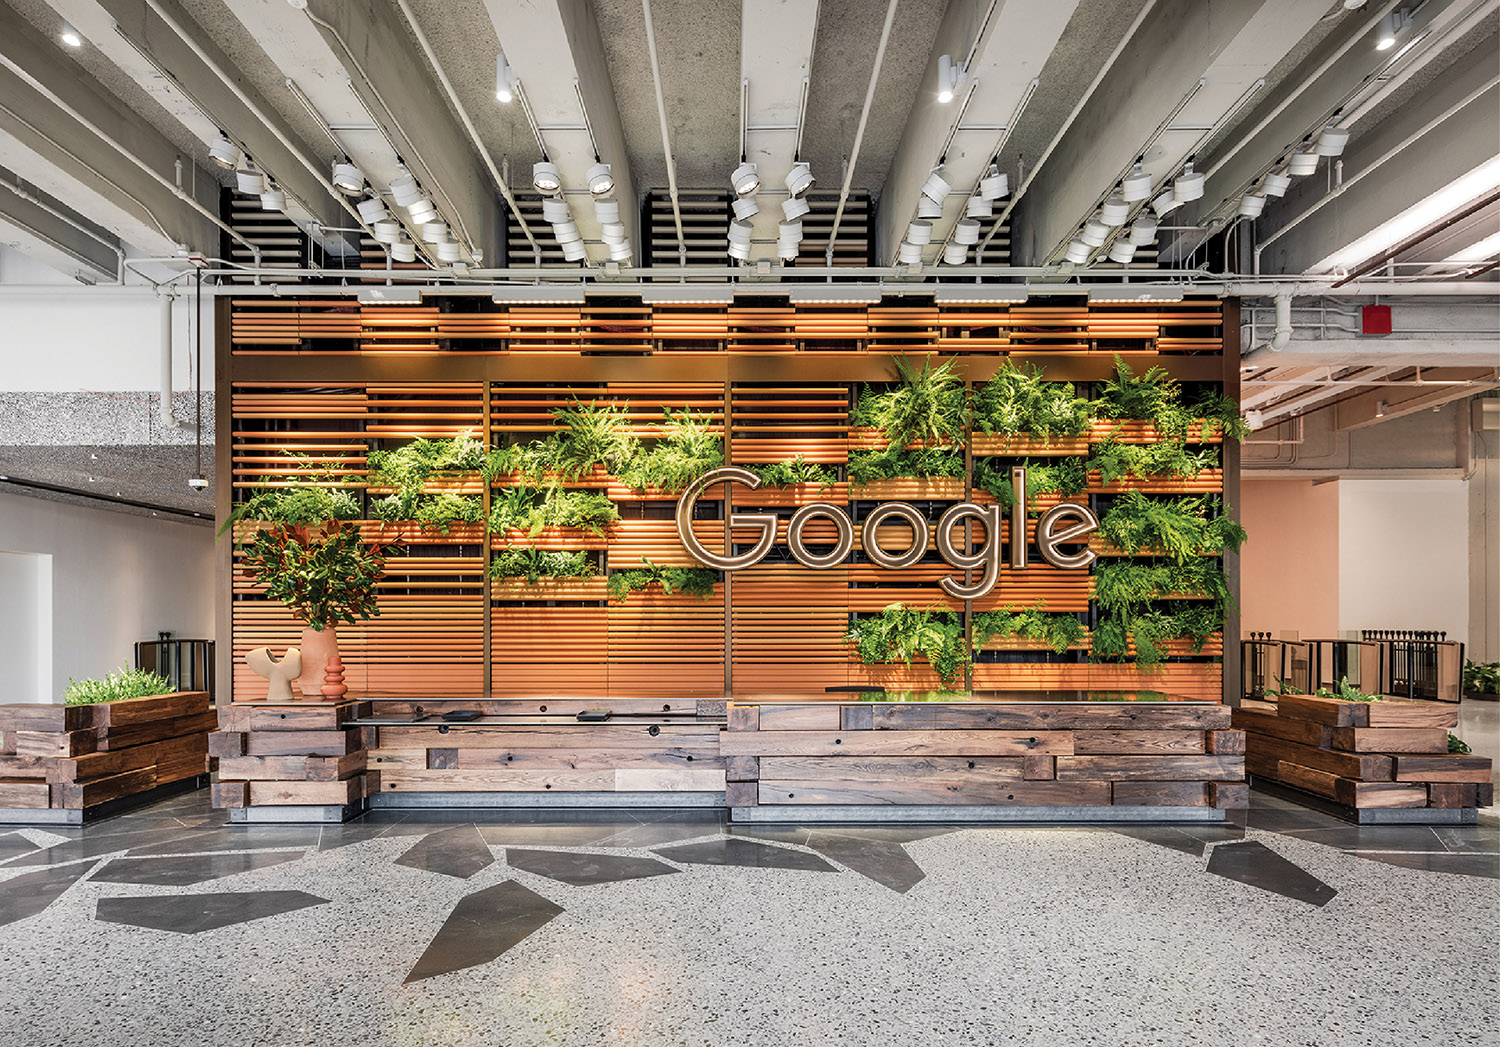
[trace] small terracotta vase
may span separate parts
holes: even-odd
[[[349,692],[347,687],[344,683],[344,670],[340,656],[335,652],[327,663],[324,683],[321,688],[321,692],[324,697],[336,701]]]
[[[307,628],[303,630],[300,648],[302,659],[302,671],[297,682],[304,700],[319,701],[323,698],[321,689],[325,681],[326,671],[329,660],[338,654],[337,636],[333,626],[322,630]]]

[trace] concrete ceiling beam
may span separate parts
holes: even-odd
[[[0,170],[0,243],[15,249],[56,270],[86,284],[117,280],[122,274],[123,250],[117,238],[89,224],[79,215],[69,212],[61,202],[27,186],[8,171]]]
[[[880,254],[892,260],[916,213],[924,182],[933,168],[943,162],[942,178],[952,187],[939,218],[932,219],[932,243],[923,250],[924,262],[937,262],[956,222],[964,217],[968,199],[1014,126],[1025,100],[1079,5],[1079,0],[1062,0],[1045,4],[1002,4],[989,0],[964,0],[949,4],[890,171],[882,198],[879,236]],[[968,65],[968,80],[948,103],[938,101],[937,86],[939,63],[943,54]]]
[[[599,24],[588,0],[539,0],[529,5],[525,17],[517,17],[513,0],[484,0],[503,51],[534,118],[548,159],[558,167],[570,212],[585,241],[590,262],[600,263],[608,257],[587,184],[587,172],[595,163],[595,142],[600,160],[610,164],[615,187],[611,195],[620,202],[620,218],[638,260],[650,251],[639,230],[639,201]],[[530,191],[530,172],[516,172],[516,189]],[[544,243],[552,238],[551,231],[540,227],[535,232]]]
[[[1435,409],[1447,403],[1500,387],[1495,368],[1424,368],[1420,373],[1420,381],[1415,381],[1408,387],[1378,387],[1333,404],[1337,411],[1334,422],[1335,431],[1346,432],[1367,427],[1425,410]],[[1422,381],[1443,384],[1422,385]]]
[[[1344,367],[1376,364],[1402,366],[1414,366],[1437,363],[1450,364],[1482,364],[1495,361],[1500,355],[1500,337],[1435,335],[1421,338],[1369,337],[1293,339],[1283,351],[1267,359],[1257,358],[1257,363],[1279,367],[1316,366]]]
[[[1016,211],[1012,237],[1013,257],[1024,264],[1057,256],[1137,158],[1144,154],[1143,166],[1157,187],[1176,174],[1209,129],[1248,101],[1256,85],[1319,22],[1327,7],[1302,0],[1165,0],[1157,5],[1037,176],[1029,197]]]
[[[0,4],[0,162],[29,183],[148,255],[171,257],[180,244],[216,256],[221,231],[188,201],[212,211],[217,209],[219,183],[211,172],[197,168],[159,131],[106,92],[11,8]],[[176,175],[179,160],[182,164],[180,184]]]

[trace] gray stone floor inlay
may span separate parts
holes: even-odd
[[[803,870],[808,871],[836,871],[833,866],[815,855],[783,847],[772,846],[748,840],[731,838],[655,849],[655,853],[671,861],[688,864]]]
[[[1185,834],[1170,826],[1129,826],[1125,827],[1111,827],[1110,831],[1127,837],[1196,856],[1202,856],[1207,846],[1205,841]]]
[[[611,883],[676,873],[680,870],[655,859],[620,855],[534,850],[507,847],[505,854],[507,863],[514,868],[577,886]]]
[[[103,897],[98,900],[96,918],[100,921],[186,934],[194,934],[287,913],[312,906],[328,904],[329,900],[295,889],[226,893],[182,894],[159,896]]]
[[[1500,880],[1500,855],[1477,853],[1390,852],[1380,852],[1368,849],[1352,852],[1361,858],[1403,868],[1443,873],[1458,874]]]
[[[93,874],[89,879],[98,882],[185,886],[269,867],[303,858],[303,852],[296,851],[222,853],[154,858],[119,858],[112,860]]]
[[[1208,865],[1208,872],[1320,907],[1324,905],[1337,894],[1336,890],[1258,841],[1219,844],[1212,851]]]
[[[561,907],[513,880],[508,880],[465,896],[460,900],[404,981],[410,983],[476,966],[493,961],[564,911]]]
[[[1,868],[35,867],[66,864],[119,852],[132,848],[181,837],[183,829],[158,828],[139,832],[123,832],[107,835],[89,835],[59,843],[41,850],[26,853],[5,863]]]
[[[492,864],[496,860],[475,825],[466,825],[431,833],[410,848],[396,861],[397,865],[466,879]]]
[[[17,833],[8,833],[0,836],[0,863],[22,854],[28,853],[37,849],[37,845],[25,837]]]
[[[817,832],[809,834],[807,845],[851,870],[898,893],[905,893],[922,880],[925,874],[900,843]]]
[[[11,924],[43,912],[91,868],[92,864],[77,863],[71,865],[49,868],[0,881],[0,926]]]
[[[191,829],[177,832],[164,842],[131,848],[130,855],[134,857],[174,854],[267,849],[285,849],[314,847],[319,843],[320,827],[315,825],[238,825],[205,829]]]

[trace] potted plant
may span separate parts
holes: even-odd
[[[1462,676],[1464,693],[1466,698],[1495,701],[1500,700],[1500,662],[1482,663],[1466,661]]]
[[[266,586],[267,595],[284,603],[305,626],[301,638],[302,674],[297,681],[305,699],[319,699],[327,663],[338,651],[335,626],[380,616],[375,587],[384,570],[386,559],[385,546],[364,543],[357,526],[330,520],[321,526],[279,525],[257,532],[245,545],[243,563],[253,579]]]

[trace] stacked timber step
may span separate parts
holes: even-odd
[[[216,721],[207,692],[180,692],[92,705],[27,704],[0,706],[0,822],[78,823],[116,809],[129,802],[208,773],[208,734]]]
[[[350,724],[371,711],[368,702],[350,700],[340,702],[236,703],[219,709],[219,730],[209,738],[209,751],[219,760],[212,792],[214,807],[229,809],[233,821],[255,821],[248,811],[276,812],[265,820],[338,821],[363,811],[368,795],[378,787],[378,775],[367,774],[367,752],[375,733]]]
[[[1448,753],[1448,731],[1458,724],[1458,707],[1452,703],[1395,701],[1353,702],[1315,696],[1281,695],[1277,702],[1246,701],[1233,715],[1233,724],[1247,735],[1246,767],[1256,780],[1268,780],[1330,800],[1355,821],[1472,821],[1476,807],[1493,804],[1492,762],[1487,758]]]
[[[370,770],[379,772],[378,806],[423,806],[462,802],[467,805],[598,804],[722,806],[725,777],[719,742],[724,716],[724,699],[604,697],[596,698],[495,699],[476,702],[376,702],[378,716],[363,722],[375,737],[368,755]],[[461,708],[482,714],[471,722],[449,722],[442,718],[445,709]]]
[[[1065,815],[1136,820],[1146,815],[1142,807],[1160,808],[1154,815],[1221,821],[1226,809],[1248,807],[1243,732],[1231,729],[1230,708],[1219,704],[1178,702],[930,703],[756,702],[736,699],[728,708],[728,729],[720,743],[726,759],[726,800],[738,820],[798,820],[813,816],[858,818],[861,808],[882,818],[912,816],[922,807],[949,817],[1046,818]]]

